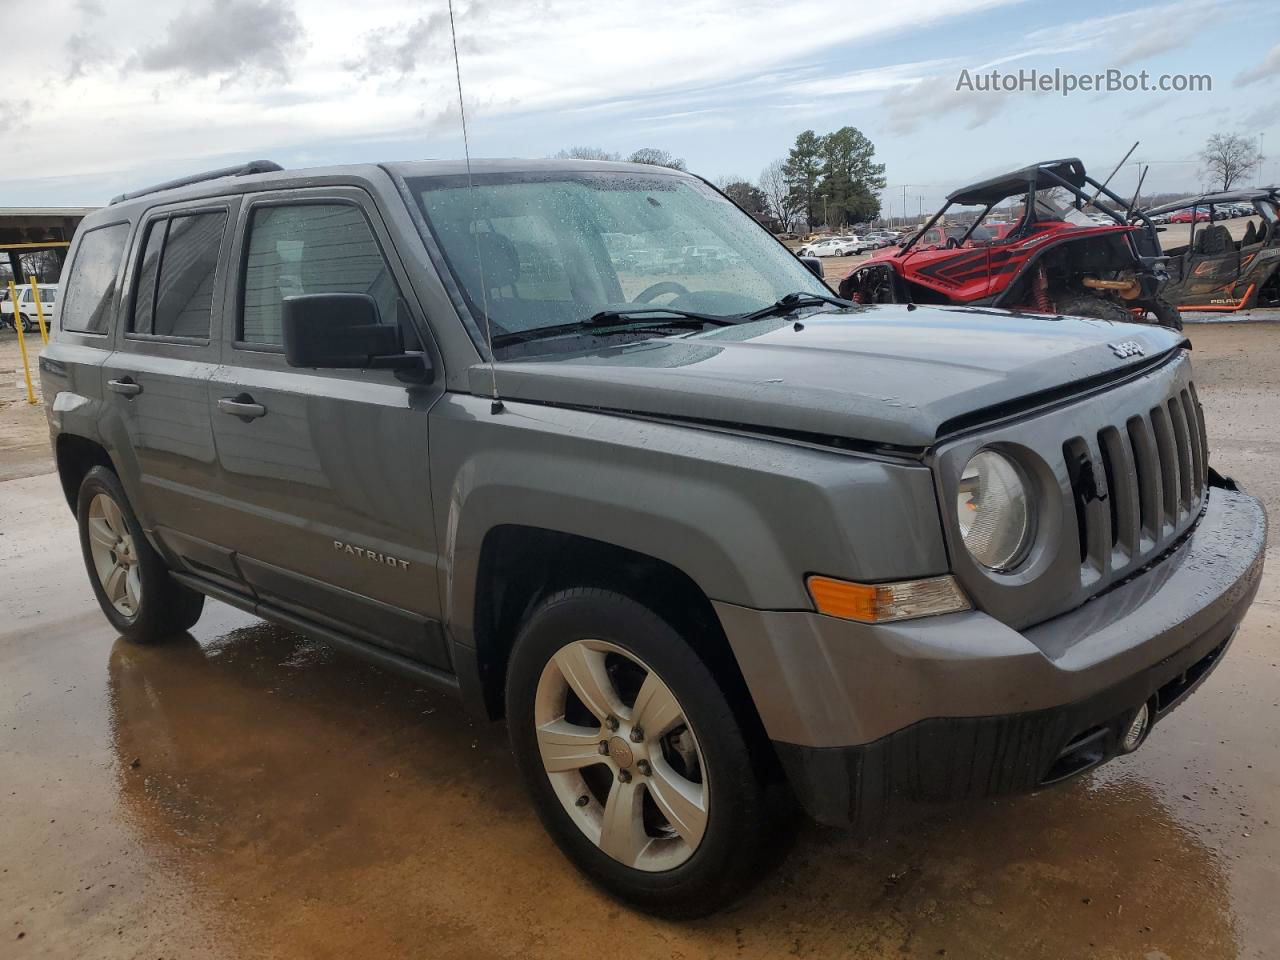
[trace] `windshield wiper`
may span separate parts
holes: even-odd
[[[722,326],[738,323],[740,318],[694,312],[661,306],[622,308],[603,310],[584,320],[562,324],[539,327],[498,335],[493,338],[494,345],[504,345],[523,342],[577,332],[616,327],[617,332],[656,327],[700,328],[707,324]]]
[[[858,305],[853,302],[833,296],[805,291],[788,293],[770,306],[742,315],[738,318],[742,323],[777,315],[785,315],[803,307],[830,304],[842,307],[852,307]]]

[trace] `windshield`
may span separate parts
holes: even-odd
[[[831,296],[823,283],[731,202],[698,180],[675,176],[626,172],[477,174],[469,191],[466,176],[415,178],[407,181],[474,317],[483,329],[486,306],[494,339],[586,320],[604,310],[664,307],[718,316],[736,316],[769,306],[787,294],[801,292]]]

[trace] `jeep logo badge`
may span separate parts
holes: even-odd
[[[1137,356],[1141,356],[1145,355],[1144,349],[1138,342],[1131,340],[1109,344],[1110,348],[1117,357],[1122,359]]]

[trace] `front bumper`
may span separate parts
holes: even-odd
[[[1215,668],[1256,593],[1262,574],[1267,518],[1259,501],[1242,493],[1215,486],[1200,521],[1186,539],[1153,567],[1069,612],[1019,633],[978,611],[881,626],[865,626],[805,612],[762,612],[720,603],[716,607],[762,719],[800,801],[819,822],[870,826],[893,800],[940,800],[1034,789],[1097,766],[1117,754],[1120,733],[1144,702],[1158,721]]]

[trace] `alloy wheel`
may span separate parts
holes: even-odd
[[[110,496],[99,493],[90,502],[87,521],[90,550],[96,574],[104,594],[117,611],[127,617],[134,617],[138,613],[142,592],[140,572],[134,539],[127,526],[119,506]]]
[[[709,812],[709,786],[701,751],[693,729],[673,692],[649,666],[628,651],[604,641],[583,638],[561,647],[542,669],[535,698],[534,721],[543,766],[557,796],[572,821],[602,851],[628,867],[653,872],[676,868],[695,853],[705,833]]]

